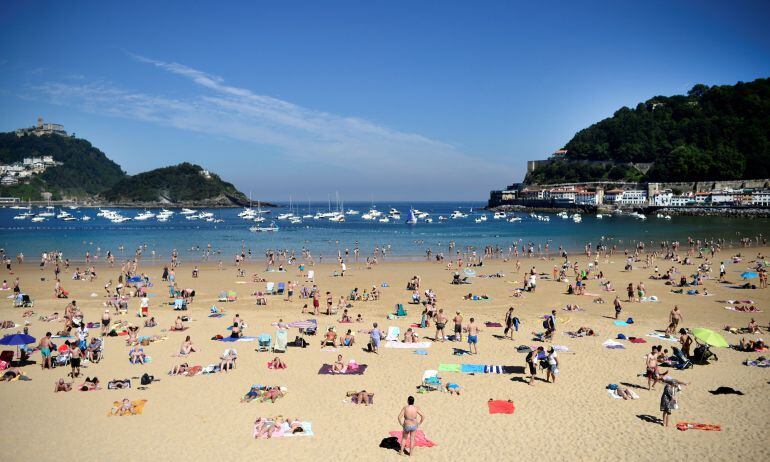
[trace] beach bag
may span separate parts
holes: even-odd
[[[150,375],[146,373],[144,374],[143,374],[140,380],[141,385],[148,385],[152,383],[155,377]]]
[[[306,340],[302,337],[298,336],[295,337],[294,345],[297,347],[306,348],[308,344]]]

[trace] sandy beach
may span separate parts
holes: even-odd
[[[513,290],[523,286],[524,272],[532,267],[548,275],[563,259],[522,259],[518,273],[513,261],[486,260],[477,275],[504,273],[502,278],[471,278],[471,285],[451,285],[452,273],[444,264],[424,262],[385,262],[367,270],[364,264],[349,263],[345,277],[333,277],[337,265],[315,265],[315,282],[323,295],[329,290],[336,301],[356,287],[362,290],[387,283],[379,301],[353,302],[350,315],[363,314],[365,323],[340,324],[337,316],[318,315],[319,334],[333,325],[339,334],[368,329],[377,321],[382,329],[397,325],[402,332],[420,320],[421,306],[408,304],[411,295],[405,284],[414,274],[422,278],[421,290],[433,289],[449,319],[459,309],[466,321],[473,316],[481,326],[477,356],[454,356],[452,348],[467,348],[467,343],[433,343],[422,356],[409,349],[382,349],[377,355],[363,351],[368,335],[356,333],[357,345],[333,352],[320,349],[321,336],[309,337],[309,348],[290,348],[281,356],[289,368],[275,372],[265,365],[275,354],[255,351],[257,342],[222,343],[210,339],[217,334],[228,335],[227,328],[236,312],[246,322],[245,335],[276,334],[272,322],[304,320],[301,308],[308,300],[268,296],[266,306],[256,306],[253,292],[265,289],[265,283],[249,283],[251,273],[276,283],[297,280],[300,287],[312,285],[291,265],[285,273],[267,272],[261,259],[245,262],[246,278],[238,278],[232,261],[221,271],[214,265],[200,265],[200,278],[190,277],[194,262],[183,261],[175,274],[180,288],[195,288],[197,296],[187,312],[173,312],[159,264],[139,266],[152,280],[150,313],[158,322],[157,328],[140,328],[139,335],[162,335],[168,338],[143,348],[153,361],[145,365],[130,365],[124,337],[105,337],[104,359],[97,364],[86,363],[82,377],[98,376],[104,389],[92,392],[53,393],[55,380],[66,377],[70,367],[41,370],[39,351],[31,356],[38,364],[22,367],[31,380],[0,384],[0,401],[7,426],[0,436],[3,460],[44,460],[77,453],[80,458],[94,460],[201,460],[221,457],[229,460],[280,459],[398,460],[398,451],[378,447],[383,439],[399,427],[396,417],[410,394],[428,418],[421,428],[436,447],[416,449],[415,456],[422,460],[521,459],[539,458],[575,460],[760,460],[770,457],[767,445],[767,392],[770,370],[741,364],[764,354],[713,348],[720,360],[681,371],[672,369],[670,375],[689,384],[679,396],[671,427],[663,428],[658,420],[662,383],[653,392],[646,389],[644,357],[652,345],[680,346],[645,335],[667,327],[669,311],[678,304],[685,328],[706,327],[722,333],[731,345],[741,338],[721,330],[726,325],[745,327],[753,316],[765,329],[770,319],[770,291],[733,289],[717,280],[720,262],[741,251],[745,260],[727,265],[727,278],[736,284],[758,252],[767,256],[769,248],[723,249],[714,259],[715,267],[705,285],[711,296],[676,294],[661,280],[648,279],[653,270],[638,261],[632,271],[625,271],[622,251],[598,265],[623,301],[622,319],[634,317],[632,326],[614,325],[613,293],[603,292],[597,278],[587,280],[587,292],[603,297],[606,304],[593,303],[595,296],[566,295],[567,283],[539,279],[536,292],[514,299]],[[70,300],[53,299],[53,267],[42,270],[30,260],[10,274],[3,268],[0,279],[20,278],[22,290],[34,299],[34,316],[27,318],[6,299],[0,306],[0,319],[15,321],[21,327],[2,330],[3,335],[19,331],[28,319],[30,335],[39,340],[46,332],[60,330],[62,323],[39,321],[37,316],[60,312],[74,298],[88,321],[98,322],[103,311],[105,281],[118,278],[119,268],[98,264],[96,281],[71,281],[69,270],[61,275]],[[555,384],[539,380],[531,387],[523,370],[526,355],[515,350],[518,345],[549,346],[533,340],[532,331],[542,331],[542,315],[557,311],[557,331],[552,343],[569,349],[558,352],[560,373]],[[446,363],[518,366],[521,372],[510,374],[468,374],[442,371],[442,379],[461,385],[460,397],[443,392],[415,393],[424,371]],[[278,416],[312,422],[313,436],[264,440],[251,438],[255,418]],[[218,362],[225,348],[238,349],[237,369],[229,372],[188,377],[166,375],[168,369],[183,362],[202,366]],[[238,402],[252,384],[286,386],[289,392],[275,403]],[[338,376],[317,374],[322,364],[333,364],[338,354],[368,366],[364,375]],[[502,322],[510,305],[523,323],[513,340],[500,338],[503,328],[483,326],[486,321]],[[114,401],[147,399],[141,416],[106,417]],[[625,285],[642,281],[659,302],[626,303]],[[608,397],[606,385],[623,382],[641,398],[629,401]],[[727,299],[751,299],[763,313],[742,313],[724,309]],[[646,339],[647,343],[622,342],[625,350],[606,349],[601,344],[621,333]],[[373,406],[350,404],[345,392],[363,390],[374,393]],[[487,400],[512,400],[515,413],[489,415]],[[676,422],[719,424],[723,431],[677,431]],[[200,350],[183,359],[172,357],[188,334]],[[179,313],[191,317],[186,332],[166,332]],[[145,320],[136,317],[140,299],[133,298],[123,319],[141,326]],[[131,390],[106,390],[107,380],[133,378]],[[590,325],[598,336],[570,339],[564,332]],[[673,266],[688,275],[704,260],[687,267],[657,259],[661,271]],[[146,372],[161,380],[140,391],[138,377]],[[236,290],[238,301],[227,303],[216,301],[221,290]],[[708,392],[724,385],[742,391],[743,395],[713,395]],[[388,320],[397,303],[404,303],[408,317]],[[489,300],[471,302],[462,298],[468,293],[489,295]],[[223,318],[207,317],[212,304],[226,311]],[[416,329],[422,337],[434,337],[433,323],[428,329]],[[562,308],[576,302],[585,311],[567,312]],[[586,269],[586,256],[569,257]],[[289,341],[297,335],[297,329],[290,329]]]

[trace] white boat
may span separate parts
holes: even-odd
[[[441,221],[445,221],[447,218],[441,215],[439,215],[438,220]]]
[[[493,219],[505,219],[506,217],[506,213],[504,212],[495,212],[493,216]]]
[[[155,214],[149,211],[146,210],[133,218],[138,221],[143,221],[147,220],[156,216]]]
[[[487,221],[487,216],[485,213],[478,218],[479,222],[483,222]]]
[[[37,223],[42,222],[46,220],[46,218],[39,215],[34,217],[31,220],[31,222],[33,222]]]
[[[267,220],[263,217],[261,216],[257,216],[253,218],[252,221],[256,223],[260,223],[265,221]]]
[[[77,219],[77,218],[73,216],[69,216],[64,218],[63,217],[63,221],[76,221]]]
[[[285,213],[278,215],[277,219],[280,220],[287,220],[293,217],[294,216],[293,213]]]
[[[188,208],[183,208],[180,213],[184,215],[191,215],[196,213],[196,211]]]
[[[117,224],[126,222],[132,219],[128,217],[119,216],[112,218],[110,221]]]
[[[425,222],[428,223],[432,223],[433,221],[433,219],[431,218],[425,218]]]
[[[520,222],[522,219],[519,217],[515,216],[510,218],[506,221],[513,223],[514,222]]]
[[[85,215],[80,219],[83,221],[90,221],[91,219],[91,217],[87,215]]]
[[[392,219],[397,221],[401,219],[401,217],[400,213],[397,209],[393,208],[391,208],[388,214],[388,217]]]
[[[454,210],[450,216],[451,220],[452,219],[466,218],[468,215],[463,213],[458,210]]]
[[[253,226],[248,229],[252,232],[276,232],[280,229],[275,225],[275,222],[271,222],[270,226],[265,227],[261,226]]]
[[[302,219],[300,217],[294,216],[289,219],[289,222],[293,224],[298,224],[302,223]]]
[[[346,215],[356,215],[360,214],[360,212],[356,210],[350,209],[345,212]]]
[[[56,218],[60,219],[64,219],[71,216],[72,215],[67,212],[62,210],[56,216]]]
[[[603,219],[603,214],[596,214],[596,218],[599,219]]]
[[[673,219],[672,218],[670,215],[666,215],[665,214],[664,219],[669,220]]]
[[[573,214],[572,217],[573,222],[578,223],[582,222],[582,217],[581,215],[576,213],[577,214]]]
[[[344,214],[340,213],[335,213],[337,214],[334,214],[327,219],[332,222],[345,222],[345,218]]]
[[[389,223],[390,219],[387,217],[383,217],[378,220],[378,221],[382,223]]]

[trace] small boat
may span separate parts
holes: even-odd
[[[596,214],[596,218],[599,219],[603,219],[603,214]]]
[[[271,222],[269,226],[265,227],[261,226],[253,226],[248,229],[252,232],[276,232],[280,229],[275,225],[275,222]]]
[[[505,219],[506,217],[506,213],[504,212],[495,212],[493,216],[493,219]]]
[[[466,218],[468,215],[463,213],[458,210],[454,210],[450,216],[451,220],[452,219]]]
[[[514,216],[507,220],[507,221],[512,223],[515,222],[520,222],[522,219],[520,217]]]
[[[383,217],[378,220],[378,221],[382,223],[389,223],[390,221],[391,220],[387,217]]]
[[[37,223],[45,221],[47,219],[44,217],[39,215],[34,217],[31,220],[31,222],[33,222]]]
[[[191,215],[196,213],[196,211],[188,208],[183,208],[180,213],[184,215]]]
[[[356,215],[360,214],[360,212],[356,210],[350,209],[345,212],[346,215]]]

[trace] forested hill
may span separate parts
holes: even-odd
[[[125,174],[119,165],[111,160],[101,151],[90,144],[87,140],[59,135],[29,136],[18,137],[15,133],[0,133],[0,163],[9,164],[20,162],[27,157],[53,156],[54,160],[63,164],[47,168],[41,175],[36,175],[30,184],[23,184],[8,188],[2,188],[2,195],[22,196],[38,200],[40,191],[50,191],[56,195],[83,197],[97,194],[112,186],[125,177]]]
[[[568,181],[612,180],[681,181],[770,178],[770,79],[763,78],[746,83],[740,82],[735,85],[714,86],[696,85],[685,95],[654,97],[632,109],[623,107],[612,116],[578,132],[564,147],[567,152],[564,157],[539,168],[527,176],[524,182],[541,184]],[[653,164],[640,169],[631,164]]]
[[[248,203],[248,199],[230,183],[224,181],[217,175],[206,171],[200,166],[188,163],[183,163],[178,165],[157,169],[127,177],[116,184],[111,188],[100,195],[110,203],[123,204],[152,204],[225,206],[232,205],[243,205]]]

